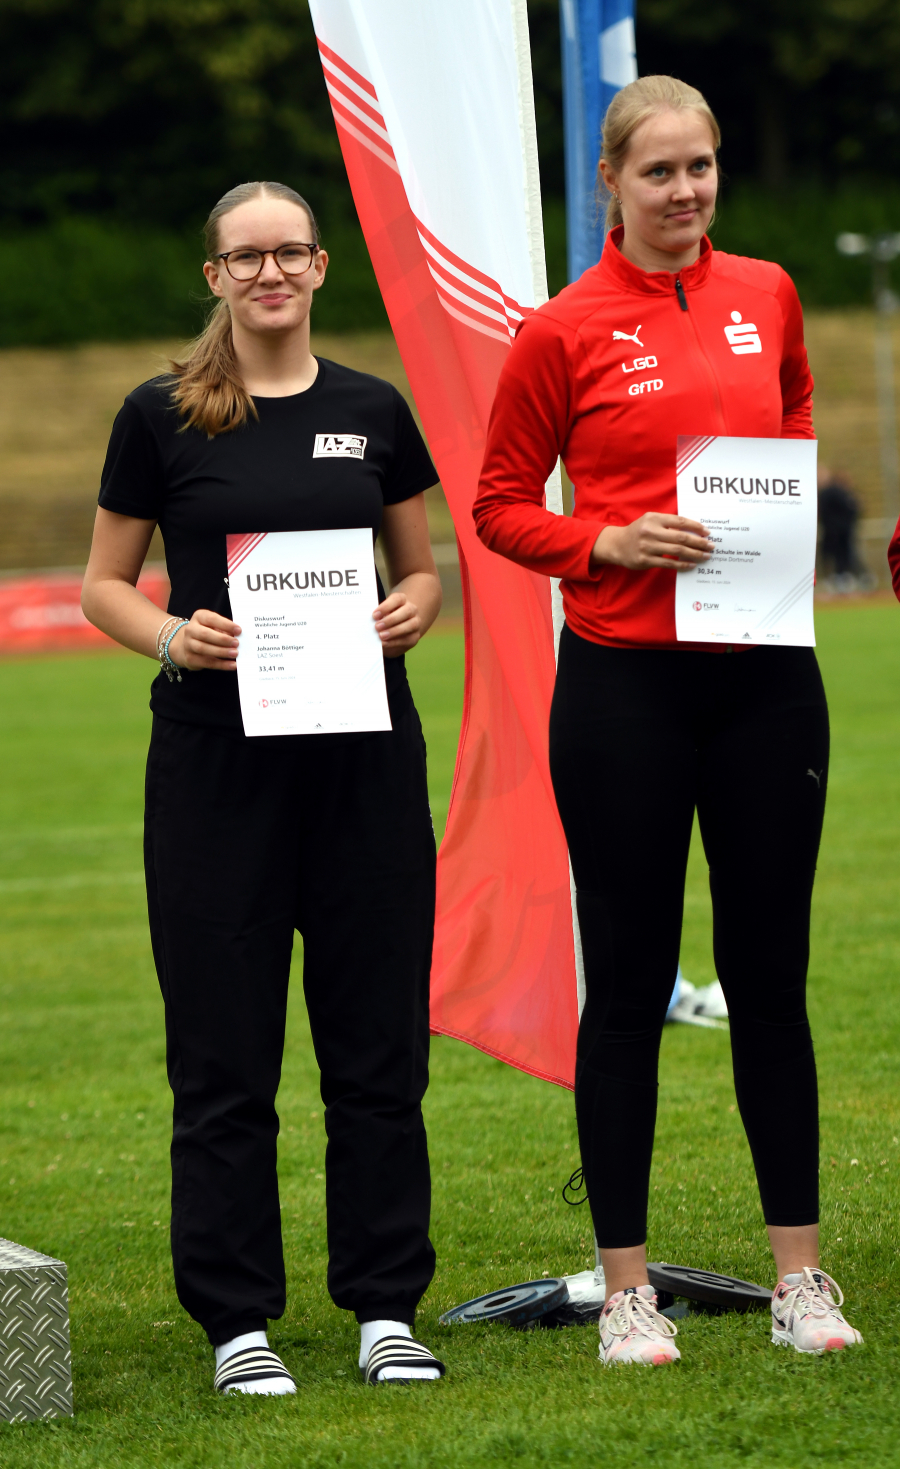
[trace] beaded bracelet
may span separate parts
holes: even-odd
[[[168,617],[159,629],[156,642],[156,653],[162,667],[163,665],[163,646],[166,638],[169,632],[181,619],[177,615]]]
[[[169,654],[169,645],[179,630],[189,624],[189,619],[184,619],[176,616],[167,620],[160,630],[157,640],[157,651],[161,668],[165,672],[170,684],[175,681],[182,682],[181,670],[174,663]]]
[[[156,642],[157,656],[160,656],[164,639],[173,624],[181,620],[178,615],[168,616],[161,626],[158,633]]]

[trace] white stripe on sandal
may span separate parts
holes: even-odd
[[[435,1368],[442,1377],[446,1372],[445,1364],[437,1359],[426,1346],[411,1337],[395,1336],[386,1336],[375,1343],[369,1352],[364,1373],[366,1384],[376,1385],[379,1372],[388,1367],[400,1369],[421,1368]],[[412,1381],[417,1379],[392,1378],[393,1382]]]
[[[280,1378],[294,1383],[294,1379],[276,1354],[268,1348],[252,1347],[237,1352],[226,1360],[217,1370],[214,1380],[214,1389],[223,1393],[241,1384]]]

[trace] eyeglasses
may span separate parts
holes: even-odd
[[[261,272],[266,258],[271,255],[279,269],[286,275],[299,275],[308,271],[319,248],[318,244],[296,243],[286,243],[275,250],[263,251],[247,248],[242,248],[220,253],[217,258],[223,260],[230,276],[236,280],[247,281],[255,279]]]

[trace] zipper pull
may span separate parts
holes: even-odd
[[[681,311],[688,312],[688,302],[680,278],[676,276],[675,283],[675,287]]]

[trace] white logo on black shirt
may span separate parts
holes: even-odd
[[[349,457],[363,459],[368,437],[354,434],[316,434],[313,457]]]

